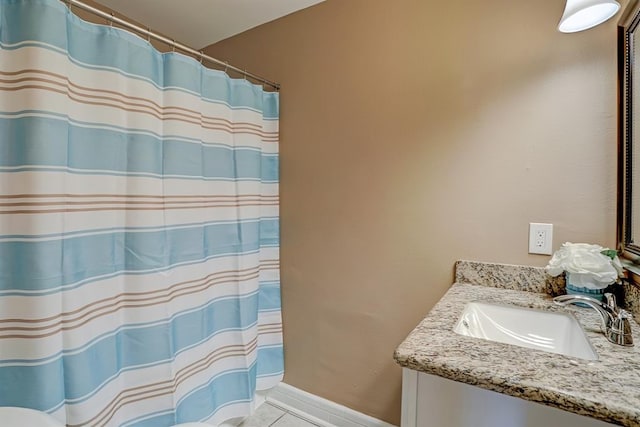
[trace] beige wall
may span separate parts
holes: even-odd
[[[287,383],[392,423],[399,423],[401,372],[391,359],[394,349],[451,285],[454,260],[463,259],[545,265],[549,257],[527,255],[529,221],[554,223],[554,250],[565,240],[615,245],[617,87],[615,21],[583,33],[568,35],[555,31],[564,6],[564,0],[500,0],[466,1],[415,0],[331,0],[209,47],[206,52],[281,83],[281,189],[282,249],[281,258]]]

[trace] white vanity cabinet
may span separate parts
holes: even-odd
[[[615,426],[611,424],[521,399],[416,371],[403,367],[401,427],[596,427]]]

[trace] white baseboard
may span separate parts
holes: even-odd
[[[311,422],[323,427],[395,427],[393,425],[356,411],[339,404],[309,393],[284,383],[280,383],[267,394],[266,401],[273,405],[296,414],[296,415],[307,419]]]

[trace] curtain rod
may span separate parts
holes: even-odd
[[[177,42],[162,35],[152,31],[148,28],[141,27],[131,22],[118,17],[89,5],[79,0],[60,0],[68,4],[69,9],[72,5],[103,18],[110,22],[114,22],[122,26],[135,31],[141,34],[146,34],[148,38],[152,38],[191,54],[199,58],[201,62],[206,61],[225,67],[225,71],[229,69],[267,85],[277,90],[280,90],[280,84],[241,69],[231,65],[227,62],[222,61],[205,54],[202,50],[199,51],[179,42]]]

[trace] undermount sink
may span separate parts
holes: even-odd
[[[507,305],[492,304],[477,302],[470,302],[465,307],[454,329],[455,332],[461,335],[494,341],[589,360],[597,360],[599,356],[595,352],[577,319],[569,313],[559,313]]]

